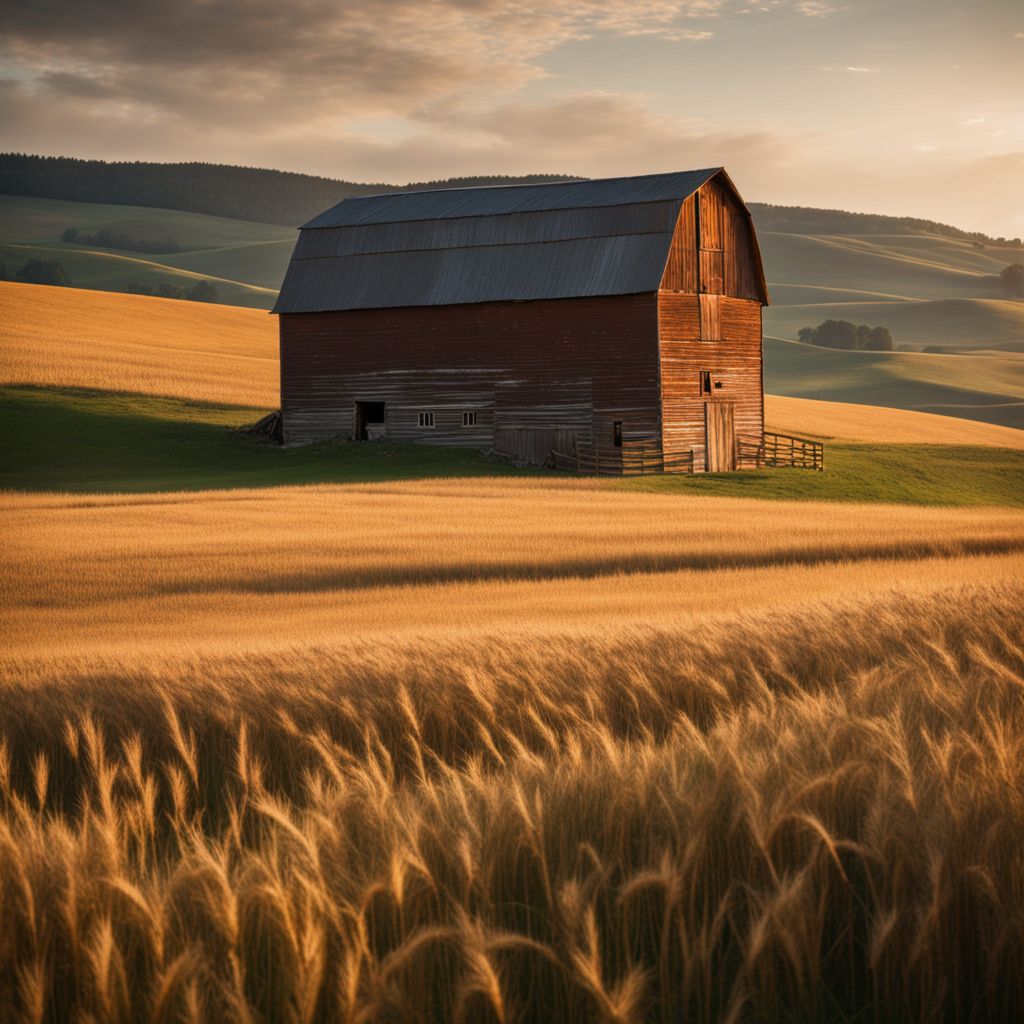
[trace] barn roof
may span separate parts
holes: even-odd
[[[722,170],[714,168],[644,176],[541,184],[432,190],[347,198],[307,223],[301,230],[274,312],[289,313],[628,294],[658,290],[682,202]]]

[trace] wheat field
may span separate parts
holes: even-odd
[[[1024,520],[1016,509],[855,506],[839,515],[835,505],[623,492],[595,480],[492,478],[154,495],[9,495],[4,504],[11,547],[0,582],[8,654],[65,650],[83,653],[253,650],[379,634],[597,627],[604,623],[665,622],[740,609],[754,610],[867,594],[1012,578],[1024,571]]]
[[[606,481],[537,477],[456,479],[139,494],[0,493],[6,549],[0,579],[0,1018],[17,1024],[486,1022],[1013,1021],[1024,998],[1024,524],[1019,509],[780,501],[624,490]],[[0,300],[30,291],[46,303],[1,324],[3,380],[270,406],[275,360],[260,314],[143,298],[0,284]],[[949,443],[948,424],[908,413],[768,399],[769,422],[778,429],[905,443]]]
[[[89,290],[0,282],[0,383],[85,388],[187,398],[201,401],[271,408],[278,406],[278,357],[276,319],[261,310]]]
[[[0,1000],[14,1020],[429,1021],[1011,1020],[1024,999],[1024,665],[1020,584],[888,597],[681,628],[625,628],[587,637],[437,639],[138,663],[108,657],[53,672],[52,662],[3,666],[0,849]]]
[[[660,1021],[1010,1019],[1024,994],[1024,628],[1024,521],[1012,510],[833,505],[636,494],[581,480],[442,480],[370,485],[134,496],[6,495],[4,503],[13,554],[2,569],[0,690],[0,1001],[14,1021]]]

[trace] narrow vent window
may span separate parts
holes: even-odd
[[[700,387],[702,395],[712,395],[712,377],[710,371],[700,371]]]
[[[435,414],[431,410],[430,412],[418,412],[418,426],[421,428],[433,428],[435,425]]]
[[[622,421],[614,421],[613,426],[613,441],[615,447],[622,447]]]
[[[462,414],[462,427],[472,427],[477,425],[477,411],[464,411]]]

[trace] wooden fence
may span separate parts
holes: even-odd
[[[763,438],[741,436],[737,438],[737,468],[785,467],[809,469],[815,471],[824,471],[824,443],[803,438],[765,431]]]
[[[624,439],[621,449],[615,449],[614,453],[591,446],[571,445],[552,448],[544,464],[551,468],[590,475],[623,475],[630,476],[663,473],[694,473],[694,453],[692,449],[666,456],[655,439]],[[736,442],[736,469],[775,467],[803,468],[818,471],[824,471],[824,446],[821,442],[767,431],[762,437],[738,436]]]
[[[665,457],[659,444],[652,440],[624,440],[621,449],[616,449],[613,454],[591,446],[576,446],[575,451],[571,453],[556,450],[552,451],[549,465],[557,469],[577,472],[588,475],[624,475],[629,476],[668,473],[693,473],[693,452],[689,451]]]

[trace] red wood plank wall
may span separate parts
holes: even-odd
[[[493,445],[495,428],[572,429],[581,445],[596,445],[614,455],[613,423],[622,420],[624,434],[657,438],[660,425],[660,391],[658,373],[658,307],[655,293],[625,296],[281,315],[282,408],[286,443],[352,436],[354,401],[381,401],[387,403],[387,435],[393,440],[485,447]],[[418,412],[434,411],[434,428],[418,427]],[[462,427],[462,412],[477,412],[476,427]]]

